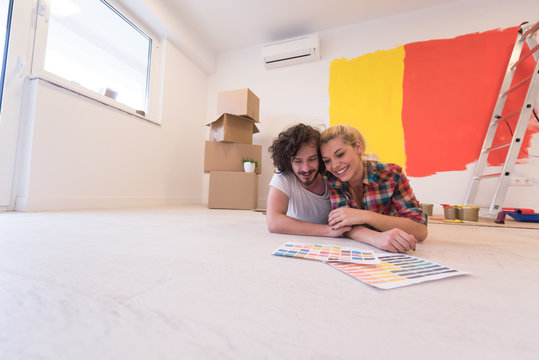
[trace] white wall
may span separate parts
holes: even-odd
[[[329,125],[329,63],[336,58],[354,58],[377,50],[390,49],[411,42],[454,37],[459,35],[519,25],[523,21],[539,21],[539,0],[494,1],[490,0],[467,0],[448,4],[405,14],[334,29],[320,33],[322,61],[269,70],[265,70],[260,57],[260,45],[221,54],[218,58],[216,71],[209,80],[207,121],[215,119],[217,91],[249,87],[260,97],[260,134],[255,135],[254,143],[263,146],[262,173],[259,178],[259,207],[265,206],[268,187],[274,168],[267,150],[274,137],[287,126],[301,122],[325,126]],[[473,169],[473,163],[467,171],[442,173],[426,178],[412,178],[411,183],[420,201],[435,204],[446,203],[462,204]],[[539,193],[539,159],[531,158],[528,166],[517,166],[515,173],[535,179],[535,187],[511,187],[506,198],[507,205],[539,209],[539,198],[532,195]],[[535,136],[530,153],[539,155],[539,137]],[[450,149],[434,149],[434,151],[450,151]],[[207,184],[204,188],[207,197]]]
[[[29,81],[29,86],[30,108],[25,117],[25,142],[23,147],[26,151],[27,168],[21,172],[26,179],[19,190],[18,209],[37,210],[79,209],[190,203],[202,203],[203,145],[205,130],[201,125],[206,117],[207,74],[170,43],[164,43],[165,65],[163,94],[162,125],[151,123],[59,88],[40,80]]]

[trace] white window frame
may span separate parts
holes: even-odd
[[[113,0],[105,0],[115,9],[147,35],[151,40],[151,52],[148,93],[146,101],[148,102],[148,111],[144,114],[137,113],[135,109],[63,78],[44,69],[48,27],[51,0],[38,0],[37,9],[33,51],[29,79],[39,79],[47,82],[82,96],[96,101],[104,105],[109,106],[134,116],[157,124],[161,124],[161,109],[162,97],[161,88],[163,67],[161,45],[156,35],[150,30],[144,26],[135,18],[120,4]]]

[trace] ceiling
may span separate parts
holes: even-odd
[[[445,3],[454,2],[459,0],[269,0],[161,0],[179,21],[196,33],[200,40],[215,52],[219,52],[256,45],[347,25],[377,18],[390,16]]]

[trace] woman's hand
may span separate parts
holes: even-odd
[[[337,230],[345,226],[351,226],[355,225],[366,224],[369,211],[367,210],[356,209],[348,207],[341,207],[331,211],[328,217],[328,225]]]
[[[415,250],[417,242],[416,238],[412,235],[407,233],[404,231],[397,228],[393,228],[393,229],[386,231],[378,233],[373,237],[371,241],[371,245],[386,251],[397,253],[403,253],[410,250]]]

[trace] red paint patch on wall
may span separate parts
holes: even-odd
[[[403,83],[403,106],[402,115],[407,159],[406,170],[409,176],[424,177],[443,171],[458,171],[465,170],[467,165],[478,159],[480,151],[517,34],[518,27],[466,35],[451,39],[420,42],[405,45],[405,65]]]

